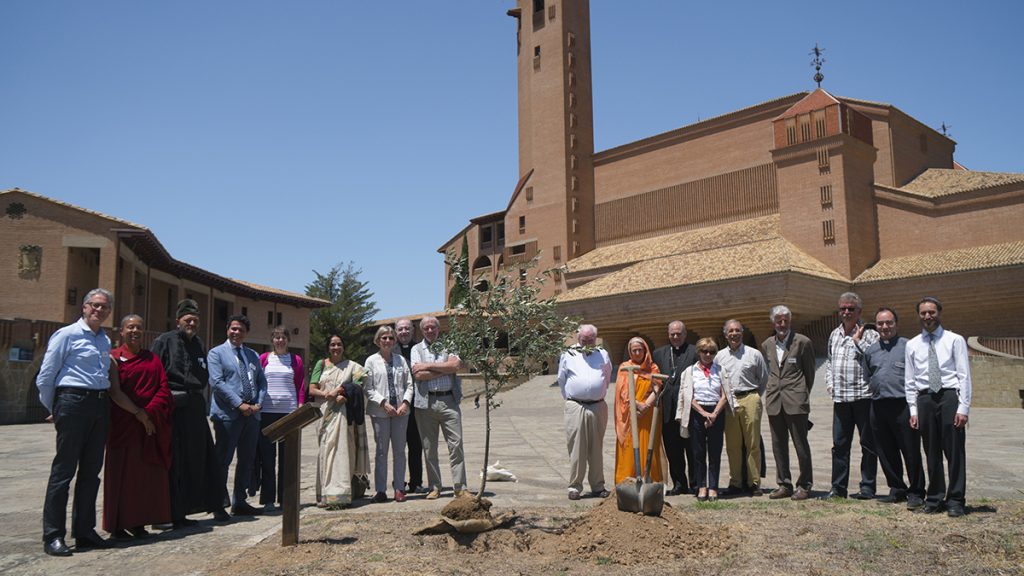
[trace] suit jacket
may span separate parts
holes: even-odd
[[[662,373],[671,376],[665,383],[665,391],[662,402],[661,413],[663,417],[662,422],[671,422],[677,413],[677,406],[680,389],[680,380],[683,370],[695,364],[698,360],[695,347],[689,343],[683,342],[682,352],[676,361],[674,371],[672,367],[672,348],[670,344],[657,348],[652,354],[652,359]]]
[[[783,411],[787,414],[810,414],[809,395],[814,383],[814,379],[816,363],[812,343],[806,336],[790,331],[785,352],[780,363],[777,355],[774,335],[765,340],[761,345],[761,351],[768,365],[769,374],[764,397],[765,411],[770,416],[777,416]]]
[[[242,381],[240,375],[240,363],[230,342],[226,342],[210,350],[207,359],[212,396],[210,410],[210,417],[215,420],[232,421],[241,416],[238,406],[242,403]],[[255,397],[253,403],[262,405],[266,397],[268,384],[257,353],[252,349],[242,346],[242,352],[254,390]],[[258,411],[255,415],[257,420],[261,419]]]

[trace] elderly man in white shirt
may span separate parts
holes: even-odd
[[[611,376],[612,368],[609,356],[605,350],[597,346],[597,329],[593,325],[583,324],[578,329],[577,344],[562,354],[559,363],[558,382],[562,396],[565,400],[564,410],[568,452],[570,457],[570,474],[568,496],[570,500],[578,500],[581,496],[584,474],[588,477],[592,496],[606,498],[609,493],[605,488],[602,451],[603,441],[608,419],[608,410],[605,397]]]
[[[726,444],[730,473],[728,494],[748,493],[755,496],[761,496],[760,473],[763,456],[760,433],[763,408],[762,396],[768,377],[768,365],[758,348],[743,345],[744,326],[737,319],[729,319],[723,326],[723,333],[728,343],[728,347],[719,351],[714,361],[721,366],[729,383],[731,412],[726,415],[725,430]]]

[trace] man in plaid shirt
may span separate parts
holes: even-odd
[[[846,292],[839,297],[839,315],[842,323],[830,334],[825,368],[826,390],[834,401],[833,426],[832,472],[831,490],[825,498],[846,498],[850,472],[850,456],[854,426],[858,432],[862,452],[861,463],[861,478],[859,491],[851,497],[864,500],[875,498],[877,461],[869,420],[872,394],[869,389],[865,368],[865,351],[880,338],[877,332],[861,323],[862,299],[854,292]]]

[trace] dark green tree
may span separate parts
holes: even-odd
[[[435,343],[436,348],[452,350],[470,367],[483,377],[486,401],[484,454],[480,488],[477,497],[478,503],[486,488],[486,470],[490,451],[491,411],[500,405],[496,395],[510,383],[540,373],[542,362],[556,359],[566,347],[577,327],[577,320],[559,314],[554,298],[540,298],[539,294],[545,281],[553,275],[553,270],[544,271],[534,277],[528,274],[539,265],[536,258],[522,268],[514,267],[501,272],[493,283],[480,282],[481,278],[473,278],[466,259],[449,254],[448,259],[457,285],[473,286],[459,304],[447,310],[449,325],[447,332]]]
[[[468,274],[460,275],[456,274],[456,267],[468,271],[469,267],[469,253],[467,236],[463,235],[460,255],[456,258],[453,252],[450,252],[445,256],[451,266],[451,270],[455,281],[449,294],[448,308],[455,308],[461,305],[465,300],[469,292],[470,286],[470,279]]]
[[[314,360],[327,357],[327,339],[335,334],[341,337],[345,345],[347,358],[361,361],[367,355],[372,342],[372,336],[364,333],[365,328],[379,310],[373,299],[373,294],[367,287],[367,282],[359,280],[360,269],[355,268],[354,263],[350,262],[346,265],[338,263],[325,275],[314,270],[315,280],[306,286],[306,295],[330,301],[331,306],[314,310],[310,316],[310,352],[309,365],[313,366]]]

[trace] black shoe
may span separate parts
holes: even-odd
[[[215,509],[212,513],[214,520],[218,522],[227,522],[231,520],[231,517],[224,508]]]
[[[112,547],[111,543],[101,537],[95,531],[94,530],[91,534],[75,537],[75,546],[76,550],[81,549],[107,549]]]
[[[262,511],[254,507],[243,501],[232,506],[231,511],[232,515],[237,516],[254,516],[261,515]]]
[[[606,498],[610,496],[610,492],[606,489],[603,489],[599,491],[593,491],[590,493],[591,497],[596,498],[602,498],[600,499]]]
[[[963,506],[959,504],[949,504],[947,507],[947,513],[949,517],[954,518],[961,517],[965,515],[965,511]]]
[[[920,510],[924,506],[924,502],[922,498],[918,495],[914,494],[907,494],[907,509],[911,511],[915,511]]]
[[[850,495],[849,497],[853,499],[860,500],[873,500],[876,496],[873,494],[865,493],[862,491]]]
[[[63,538],[59,537],[44,543],[44,551],[47,555],[63,557],[72,555],[72,551],[65,543]]]
[[[136,526],[138,527],[131,528],[127,531],[131,536],[137,539],[145,539],[150,537],[151,533],[146,530],[144,526]]]
[[[738,487],[729,486],[719,492],[719,496],[726,497],[737,496],[743,494],[744,490]]]
[[[833,490],[829,492],[829,493],[825,495],[820,497],[819,499],[825,501],[836,499],[846,499],[848,495],[839,493]]]
[[[388,501],[387,496],[385,492],[377,492],[371,499],[371,503],[384,503]]]
[[[132,536],[129,532],[123,529],[116,529],[112,534],[112,538],[116,540],[131,540]]]
[[[896,503],[901,502],[907,499],[906,491],[902,490],[891,490],[889,494],[879,499],[879,502],[884,503]]]
[[[759,497],[763,495],[762,489],[758,486],[752,486],[745,490],[746,494],[751,497]]]
[[[197,525],[198,521],[185,518],[181,518],[183,519],[174,520],[171,525],[171,529],[179,529],[186,528]]]
[[[936,514],[941,512],[941,505],[935,505],[925,504],[922,508],[918,509],[925,514]]]

